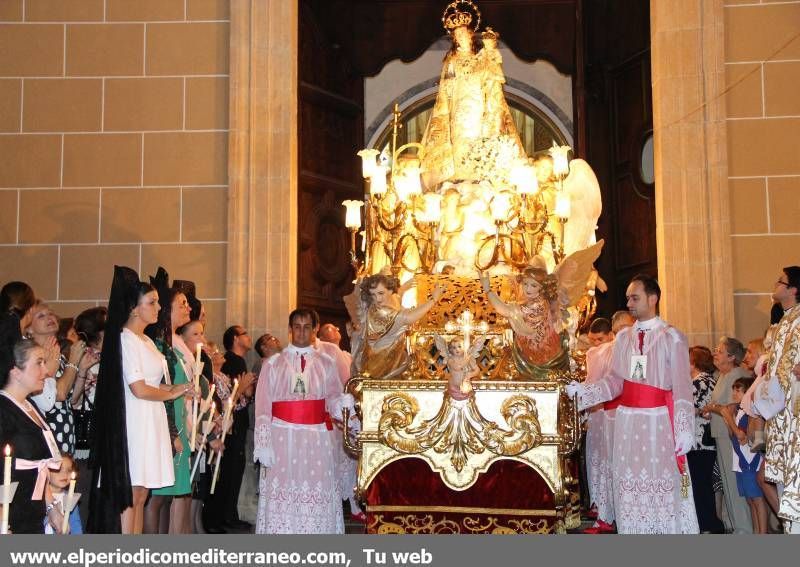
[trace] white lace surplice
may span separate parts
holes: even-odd
[[[357,460],[346,452],[343,445],[342,433],[338,428],[334,428],[331,432],[335,458],[335,476],[342,501],[354,497],[354,491],[357,475]],[[343,350],[335,344],[317,340],[315,348],[328,355],[334,360],[339,378],[343,388],[351,377],[352,357],[349,352]],[[351,412],[351,430],[360,430],[360,423],[355,415]],[[333,419],[342,419],[342,415],[334,415]]]
[[[601,404],[588,410],[586,444],[587,480],[591,503],[597,507],[598,519],[610,524],[615,521],[611,464],[613,451],[613,431],[615,410],[606,411]],[[613,351],[613,343],[609,342],[590,349],[586,354],[587,375],[586,384],[592,384],[606,376],[610,369]]]
[[[263,364],[258,382],[255,403],[254,459],[262,463],[259,482],[259,499],[256,532],[260,534],[286,533],[290,534],[311,533],[344,533],[342,505],[335,475],[335,455],[330,433],[324,424],[306,425],[288,423],[272,417],[272,403],[278,401],[301,400],[304,396],[293,393],[300,367],[298,350],[290,346]],[[326,400],[326,410],[333,414],[337,413],[342,387],[332,358],[309,348],[303,375],[307,400]]]
[[[635,408],[620,406],[616,409],[612,470],[617,528],[619,533],[662,534],[698,533],[699,529],[690,485],[687,498],[681,497],[681,478],[675,459],[675,435],[693,435],[694,427],[693,393],[689,370],[688,346],[683,335],[660,319],[645,322],[650,330],[645,335],[644,352],[648,357],[644,384],[672,391],[674,403],[674,436],[666,407],[652,408]],[[580,400],[580,407],[590,407],[602,402],[612,400],[621,393],[625,379],[629,375],[631,357],[639,352],[635,343],[637,326],[620,331],[615,340],[610,373],[604,378],[587,386]]]

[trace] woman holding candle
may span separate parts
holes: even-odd
[[[196,463],[192,463],[198,469],[194,477],[191,510],[191,521],[192,533],[205,533],[202,521],[202,513],[203,501],[210,489],[209,467],[205,466],[207,456],[210,452],[219,450],[221,444],[218,433],[213,430],[213,416],[208,434],[204,436],[203,425],[208,421],[213,409],[216,414],[216,408],[214,398],[216,386],[209,383],[213,378],[213,365],[211,360],[203,349],[205,345],[204,325],[198,320],[193,320],[179,329],[180,336],[189,351],[197,353],[199,348],[200,357],[195,356],[193,371],[200,371],[198,383],[202,400],[198,404],[196,435],[195,445],[193,454]],[[200,455],[203,439],[207,442],[204,452]]]
[[[182,399],[166,403],[167,417],[175,427],[172,431],[174,483],[152,491],[151,498],[145,508],[144,533],[152,534],[161,533],[180,534],[191,533],[191,520],[190,515],[191,503],[189,423],[193,402]],[[160,267],[156,275],[151,281],[158,291],[161,308],[157,323],[149,327],[147,331],[167,360],[171,381],[174,385],[187,385],[194,392],[194,356],[176,330],[189,322],[190,310],[186,296],[174,286],[170,286],[167,272]],[[168,526],[161,523],[161,507],[171,498]]]
[[[62,512],[64,519],[59,530],[55,530],[46,520],[45,524],[45,534],[67,533],[74,535],[83,534],[83,528],[78,507],[74,503],[77,467],[74,459],[70,454],[63,452],[60,470],[49,472],[49,486],[55,504]]]
[[[157,322],[160,308],[158,294],[153,286],[139,281],[137,273],[129,268],[116,266],[114,273],[95,397],[96,407],[102,410],[95,412],[95,436],[91,451],[94,471],[87,532],[141,534],[144,520],[144,506],[150,490],[171,485],[175,482],[166,409],[163,402],[180,398],[191,391],[191,384],[163,384],[165,359],[150,338],[143,333],[146,327]]]
[[[32,533],[44,533],[42,518],[47,517],[50,525],[59,530],[62,518],[60,511],[53,506],[53,496],[47,484],[47,471],[49,467],[58,468],[61,457],[56,443],[43,415],[28,399],[30,395],[42,389],[46,375],[44,350],[29,339],[22,339],[15,344],[11,353],[3,352],[0,356],[0,386],[0,448],[6,448],[0,497],[6,498],[5,484],[15,481],[19,483],[13,502],[4,505],[8,520],[7,528],[17,534]]]

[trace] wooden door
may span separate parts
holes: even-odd
[[[337,44],[326,35],[308,0],[300,2],[299,59],[299,116],[298,261],[298,306],[317,309],[323,322],[332,322],[340,326],[344,334],[344,322],[347,318],[342,298],[352,290],[353,273],[349,263],[350,236],[344,225],[343,199],[363,199],[363,186],[360,174],[360,160],[354,153],[363,146],[363,77],[353,69]]]
[[[584,32],[586,65],[586,159],[595,169],[602,188],[603,212],[598,224],[598,237],[606,239],[606,247],[597,265],[609,288],[608,293],[598,296],[599,313],[608,316],[625,306],[625,291],[630,278],[640,271],[657,276],[654,185],[647,182],[641,168],[643,147],[652,131],[652,95],[650,61],[649,3],[638,0],[593,0],[584,3]]]

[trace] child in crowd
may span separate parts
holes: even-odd
[[[748,444],[747,429],[749,416],[745,413],[740,404],[745,393],[753,382],[753,378],[739,378],[732,385],[732,403],[724,406],[715,403],[711,411],[720,415],[724,419],[730,434],[733,450],[733,469],[736,474],[738,494],[746,499],[750,507],[754,534],[767,534],[767,508],[763,493],[757,481],[757,475],[763,457],[760,453],[751,451]]]
[[[62,453],[61,468],[57,471],[50,470],[49,475],[49,486],[54,498],[53,503],[64,513],[69,513],[68,527],[70,534],[77,535],[83,533],[83,529],[78,506],[75,505],[74,496],[71,504],[71,511],[64,511],[65,501],[67,496],[72,472],[77,473],[77,469],[76,464],[72,456],[68,453]],[[55,532],[45,517],[45,534],[54,534]]]

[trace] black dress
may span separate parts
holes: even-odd
[[[16,469],[16,459],[20,458],[34,461],[52,458],[42,429],[29,416],[4,394],[0,394],[0,449],[4,449],[6,444],[11,446],[13,453],[11,480],[20,482],[9,511],[9,528],[14,534],[37,533],[44,533],[44,525],[46,505],[44,498],[40,500],[31,500],[38,474],[36,469],[20,471]],[[40,416],[43,424],[46,421],[35,405],[31,404]]]

